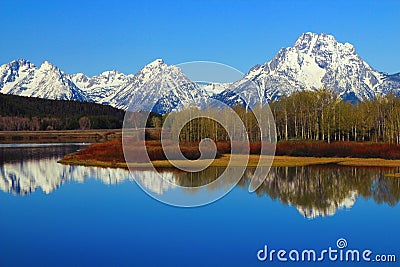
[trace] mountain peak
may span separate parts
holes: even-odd
[[[33,63],[32,64],[29,60],[23,59],[17,59],[19,60],[14,60],[9,63],[12,66],[18,67],[23,66],[25,66],[29,68],[33,68],[35,67]]]
[[[382,74],[372,68],[356,54],[354,46],[348,43],[342,43],[336,40],[334,36],[324,33],[317,34],[317,33],[308,32],[301,35],[296,41],[293,47],[284,48],[279,51],[271,61],[265,63],[259,67],[255,67],[245,76],[244,80],[238,83],[239,87],[249,79],[261,87],[251,94],[267,96],[267,100],[276,99],[284,95],[288,95],[294,92],[302,90],[315,90],[323,87],[331,89],[337,93],[344,99],[354,95],[359,100],[371,98],[383,91],[382,86],[396,89],[397,84],[392,86],[382,85],[383,79]]]
[[[337,42],[336,38],[332,35],[322,32],[323,33],[306,32],[302,34],[301,34],[297,40],[300,40],[305,38],[312,39],[310,38],[315,38],[329,40]]]
[[[20,64],[32,64],[29,60],[25,59],[16,59],[18,60],[14,60],[10,63],[18,62]]]
[[[162,59],[157,59],[144,66],[138,73],[141,73],[142,76],[143,74],[146,80],[151,76],[156,73],[159,73],[169,67]]]
[[[317,34],[318,33],[307,32],[299,36],[294,45],[294,49],[295,48],[299,50],[308,50],[312,49],[315,44],[320,44],[322,43],[326,45],[327,44],[336,45],[334,44],[338,43],[334,36],[323,33]]]
[[[153,63],[163,64],[164,62],[162,58],[158,58],[154,60]]]
[[[330,53],[334,53],[339,50],[344,51],[351,54],[356,54],[355,48],[352,44],[348,43],[344,43],[338,42],[334,36],[324,33],[319,34],[310,32],[306,32],[301,35],[296,41],[293,48],[303,52],[311,54],[312,53],[316,53],[322,50],[329,51]]]
[[[157,59],[156,59],[150,63],[145,66],[148,66],[154,67],[159,66],[166,65],[163,59],[159,58]]]
[[[56,70],[59,68],[57,67],[48,61],[47,60],[43,62],[40,67],[41,70]]]

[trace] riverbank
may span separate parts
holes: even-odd
[[[272,160],[272,166],[280,166],[285,167],[330,164],[335,164],[347,166],[386,167],[400,167],[400,159],[397,154],[398,145],[393,145],[377,143],[351,143],[347,142],[330,144],[306,142],[302,143],[296,142],[279,142],[276,146],[276,152],[275,157],[262,155],[260,160],[259,149],[259,144],[255,143],[250,145],[250,153],[248,163],[247,160],[247,155],[230,155],[230,147],[229,143],[223,142],[217,142],[217,157],[212,162],[210,166],[223,167],[227,166],[231,159],[231,166],[242,166],[253,167],[257,166],[260,161],[260,166],[269,166]],[[128,166],[125,160],[121,139],[116,139],[109,142],[94,144],[86,148],[68,155],[58,162],[64,164],[107,167],[114,167],[127,168]],[[181,166],[193,167],[197,164],[203,164],[199,161],[194,161],[190,160],[180,161],[177,160],[167,161],[160,142],[155,140],[146,142],[147,151],[138,144],[132,141],[126,151],[136,162],[129,162],[129,167],[173,167],[174,162]],[[180,146],[183,154],[190,159],[197,159],[200,155],[198,149],[198,143],[184,143]],[[150,156],[151,164],[148,160],[146,153]],[[332,152],[340,151],[336,153]]]
[[[95,130],[65,130],[43,131],[0,131],[0,143],[55,143],[59,142],[63,143],[68,142],[79,142],[94,143],[117,139],[122,137],[122,129],[97,129]]]

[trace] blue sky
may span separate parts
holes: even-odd
[[[400,55],[399,51],[400,37],[400,1],[335,1],[141,1],[54,1],[0,1],[0,23],[1,27],[0,48],[0,65],[15,59],[27,58],[37,65],[47,59],[68,73],[84,72],[89,75],[94,75],[106,70],[117,69],[125,73],[135,73],[146,64],[157,58],[163,58],[167,64],[175,64],[196,60],[207,60],[221,62],[246,72],[254,65],[270,60],[280,48],[292,45],[300,34],[307,31],[332,34],[340,41],[352,43],[361,57],[376,69],[391,73],[400,72]]]

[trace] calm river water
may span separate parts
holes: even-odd
[[[299,250],[312,249],[319,251],[331,247],[337,249],[336,241],[340,238],[346,239],[348,249],[371,250],[375,254],[397,254],[397,263],[372,264],[383,266],[397,266],[400,262],[400,179],[385,177],[387,173],[399,172],[398,169],[340,167],[335,165],[289,168],[273,168],[261,188],[255,193],[249,193],[247,189],[252,169],[248,169],[239,184],[226,196],[214,203],[198,208],[177,208],[156,201],[143,192],[127,170],[63,165],[56,163],[63,155],[81,148],[79,144],[55,144],[50,146],[32,145],[0,146],[0,266],[279,266],[283,265],[300,266],[365,266],[366,262],[347,262],[339,261],[283,263],[277,260],[261,262],[257,259],[257,252],[267,245],[269,249]],[[220,168],[210,168],[194,175],[167,169],[163,171],[181,185],[201,185],[214,178],[224,170]],[[133,176],[144,181],[148,189],[158,194],[166,194],[175,189],[152,178],[152,171],[137,170]]]

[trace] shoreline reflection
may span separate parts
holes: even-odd
[[[296,208],[302,216],[312,219],[318,217],[333,216],[339,209],[350,209],[356,202],[358,198],[372,199],[378,204],[386,203],[390,206],[397,206],[400,200],[400,178],[385,177],[385,173],[399,171],[394,168],[361,168],[332,165],[333,166],[273,167],[262,185],[255,193],[261,199],[266,197]],[[64,147],[26,148],[4,148],[0,150],[0,190],[15,195],[28,195],[38,190],[48,195],[68,181],[83,183],[88,179],[96,179],[107,185],[117,184],[126,181],[134,181],[133,177],[141,181],[142,185],[154,192],[161,195],[171,190],[176,190],[176,185],[191,187],[201,186],[215,180],[224,170],[224,168],[210,167],[199,173],[187,173],[172,169],[159,169],[165,180],[161,181],[156,178],[156,173],[151,170],[138,170],[131,173],[125,169],[117,169],[77,166],[68,166],[57,163],[58,159],[67,153],[78,150],[78,146],[66,146]],[[248,168],[238,185],[246,192],[255,168]],[[226,185],[220,183],[216,183],[210,190],[217,190]],[[234,168],[225,171],[235,171]]]

